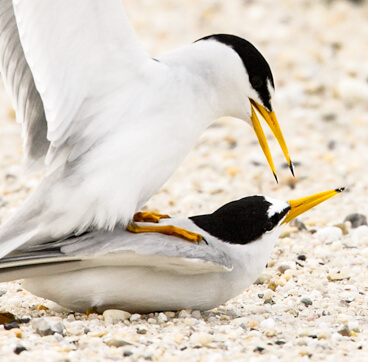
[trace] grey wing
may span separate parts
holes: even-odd
[[[230,257],[222,251],[211,246],[203,242],[199,243],[188,242],[176,237],[155,233],[132,234],[124,229],[118,228],[111,232],[109,231],[102,231],[86,234],[78,238],[64,241],[66,243],[59,248],[64,254],[77,256],[94,254],[96,255],[117,254],[126,252],[130,252],[138,255],[151,257],[156,256],[181,259],[185,259],[189,264],[192,260],[202,265],[197,270],[210,271],[228,271],[232,269],[232,263]],[[197,266],[192,267],[197,269]]]
[[[184,274],[196,274],[214,272],[228,272],[232,270],[232,262],[228,255],[223,252],[204,243],[195,244],[173,237],[154,233],[133,234],[118,228],[111,232],[101,231],[88,233],[81,236],[31,247],[26,250],[17,250],[7,257],[0,260],[0,281],[5,281],[54,273],[106,266],[144,266],[166,271]]]
[[[12,0],[0,0],[0,69],[6,88],[12,99],[13,106],[16,111],[17,121],[22,124],[22,131],[24,142],[24,165],[27,170],[36,170],[44,165],[44,160],[51,143],[47,139],[47,124],[43,104],[40,95],[35,86],[33,76],[24,55],[23,49],[20,40],[12,2]]]

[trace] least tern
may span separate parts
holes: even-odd
[[[92,227],[111,230],[118,225],[126,227],[132,220],[133,216],[166,181],[180,164],[201,134],[212,121],[223,116],[237,117],[249,123],[254,129],[274,175],[275,170],[265,136],[257,116],[257,112],[265,119],[279,143],[292,170],[292,165],[285,142],[272,107],[274,83],[270,67],[259,51],[249,42],[233,35],[219,34],[205,37],[189,45],[155,58],[151,57],[140,44],[126,16],[121,0],[2,0],[0,12],[0,66],[5,85],[11,95],[18,119],[23,125],[25,164],[30,170],[45,165],[46,175],[30,197],[0,229],[1,257],[24,243],[34,243],[59,239],[72,233],[79,234]],[[132,231],[139,229],[133,225]]]
[[[99,312],[113,307],[131,312],[145,313],[156,311],[190,309],[206,310],[211,309],[240,294],[260,275],[268,261],[275,243],[285,224],[304,212],[344,190],[336,189],[300,199],[286,202],[262,196],[252,196],[228,203],[211,214],[181,219],[163,219],[158,222],[163,225],[172,225],[201,234],[205,240],[198,244],[185,241],[175,237],[155,233],[133,234],[128,232],[123,228],[116,228],[112,231],[97,231],[69,239],[25,246],[13,251],[11,255],[0,260],[0,282],[26,278],[24,287],[36,295],[49,299],[71,310],[85,312],[91,308]]]

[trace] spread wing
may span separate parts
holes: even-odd
[[[55,165],[76,159],[107,134],[113,130],[111,116],[116,113],[121,88],[128,83],[143,61],[150,59],[139,43],[127,18],[121,0],[1,0],[0,29],[2,33],[0,43],[2,53],[1,68],[5,82],[12,95],[18,118],[23,124],[27,156],[32,161],[42,159],[46,155],[46,165]]]

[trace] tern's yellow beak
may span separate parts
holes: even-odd
[[[327,191],[310,196],[295,200],[289,200],[288,202],[291,208],[282,224],[289,222],[301,214],[332,197],[341,192],[346,188],[340,188],[333,190]]]
[[[260,113],[270,128],[278,142],[284,154],[290,169],[293,175],[294,175],[293,167],[286,144],[275,114],[273,111],[269,112],[262,106],[254,100],[250,99],[252,112],[251,119],[253,126],[261,147],[265,155],[271,169],[277,181],[276,174],[272,158],[266,138],[255,111],[256,110]]]

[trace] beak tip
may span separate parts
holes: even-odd
[[[339,193],[344,191],[346,188],[347,187],[341,187],[334,190]]]
[[[277,173],[273,172],[274,177],[277,183],[278,183],[278,179],[276,174]]]
[[[292,161],[290,159],[290,162],[289,167],[293,177],[295,177],[294,168]]]

